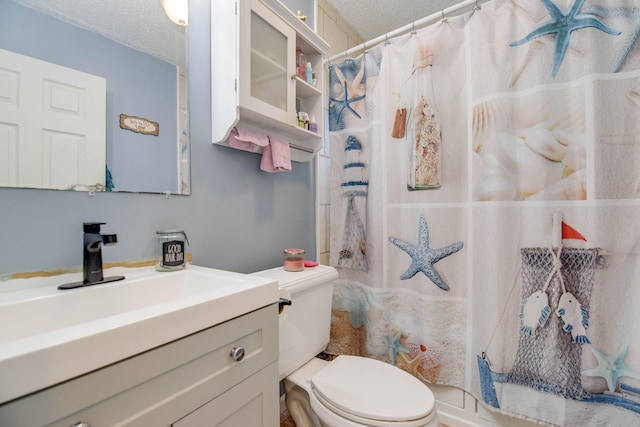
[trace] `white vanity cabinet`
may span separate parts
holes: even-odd
[[[213,0],[211,8],[212,113],[212,134],[214,143],[225,145],[230,131],[236,126],[243,127],[268,135],[278,136],[289,141],[293,161],[310,161],[322,147],[323,135],[323,93],[324,75],[322,58],[329,46],[304,22],[278,0],[239,0],[232,2],[225,0]],[[296,52],[298,48],[303,51],[316,76],[315,86],[296,76]],[[314,117],[318,128],[315,133],[298,126],[297,111],[303,111]]]
[[[279,425],[278,352],[278,332],[277,303],[262,308],[108,366],[0,406],[0,426],[81,426],[85,427],[120,426],[257,426],[274,427]],[[244,349],[244,356],[238,360],[240,354]],[[118,342],[108,344],[118,346]]]

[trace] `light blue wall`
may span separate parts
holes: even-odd
[[[260,156],[211,144],[209,0],[192,0],[190,15],[189,79],[190,83],[192,196],[173,196],[166,200],[162,195],[118,193],[100,193],[93,196],[81,192],[17,189],[0,189],[0,274],[79,266],[82,262],[82,221],[103,221],[108,223],[102,230],[118,233],[118,244],[103,249],[104,262],[113,262],[153,257],[155,230],[165,228],[182,228],[188,233],[194,264],[243,272],[250,272],[281,265],[282,249],[289,247],[303,247],[311,259],[315,259],[315,183],[312,163],[293,163],[293,172],[270,174],[259,171]]]

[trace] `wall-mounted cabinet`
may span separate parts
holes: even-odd
[[[290,142],[292,160],[302,162],[311,160],[322,147],[323,137],[323,56],[329,46],[304,22],[278,0],[239,0],[235,3],[224,0],[213,0],[211,9],[212,111],[212,135],[214,144],[226,145],[230,131],[235,127],[243,127],[268,135],[278,136]],[[315,86],[296,75],[296,49],[303,51],[315,74]],[[318,126],[316,132],[298,127],[297,111],[307,112],[310,117],[315,117]]]

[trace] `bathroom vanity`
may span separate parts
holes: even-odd
[[[128,300],[147,296],[153,302],[98,318],[88,318],[80,325],[53,326],[47,330],[30,330],[31,336],[0,336],[0,382],[2,386],[0,409],[0,426],[204,426],[279,426],[277,282],[267,279],[191,266],[182,272],[156,273],[147,269],[138,277],[130,272],[124,281],[88,289],[53,292],[50,286],[0,294],[0,314],[10,313],[11,305],[20,306],[27,313],[33,309],[44,310],[50,301],[60,310],[66,303],[71,311],[80,299],[90,306],[94,298],[109,306],[113,295],[121,299],[121,305],[129,304]],[[39,349],[26,341],[42,342]],[[42,301],[47,304],[32,307],[28,304]],[[15,293],[29,297],[20,300]]]

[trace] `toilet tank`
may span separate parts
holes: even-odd
[[[256,275],[279,281],[280,297],[291,301],[291,306],[284,306],[284,310],[279,314],[279,367],[280,379],[284,378],[324,350],[329,342],[333,285],[333,281],[338,277],[338,273],[333,267],[318,265],[299,272],[289,272],[280,267],[252,273]]]

